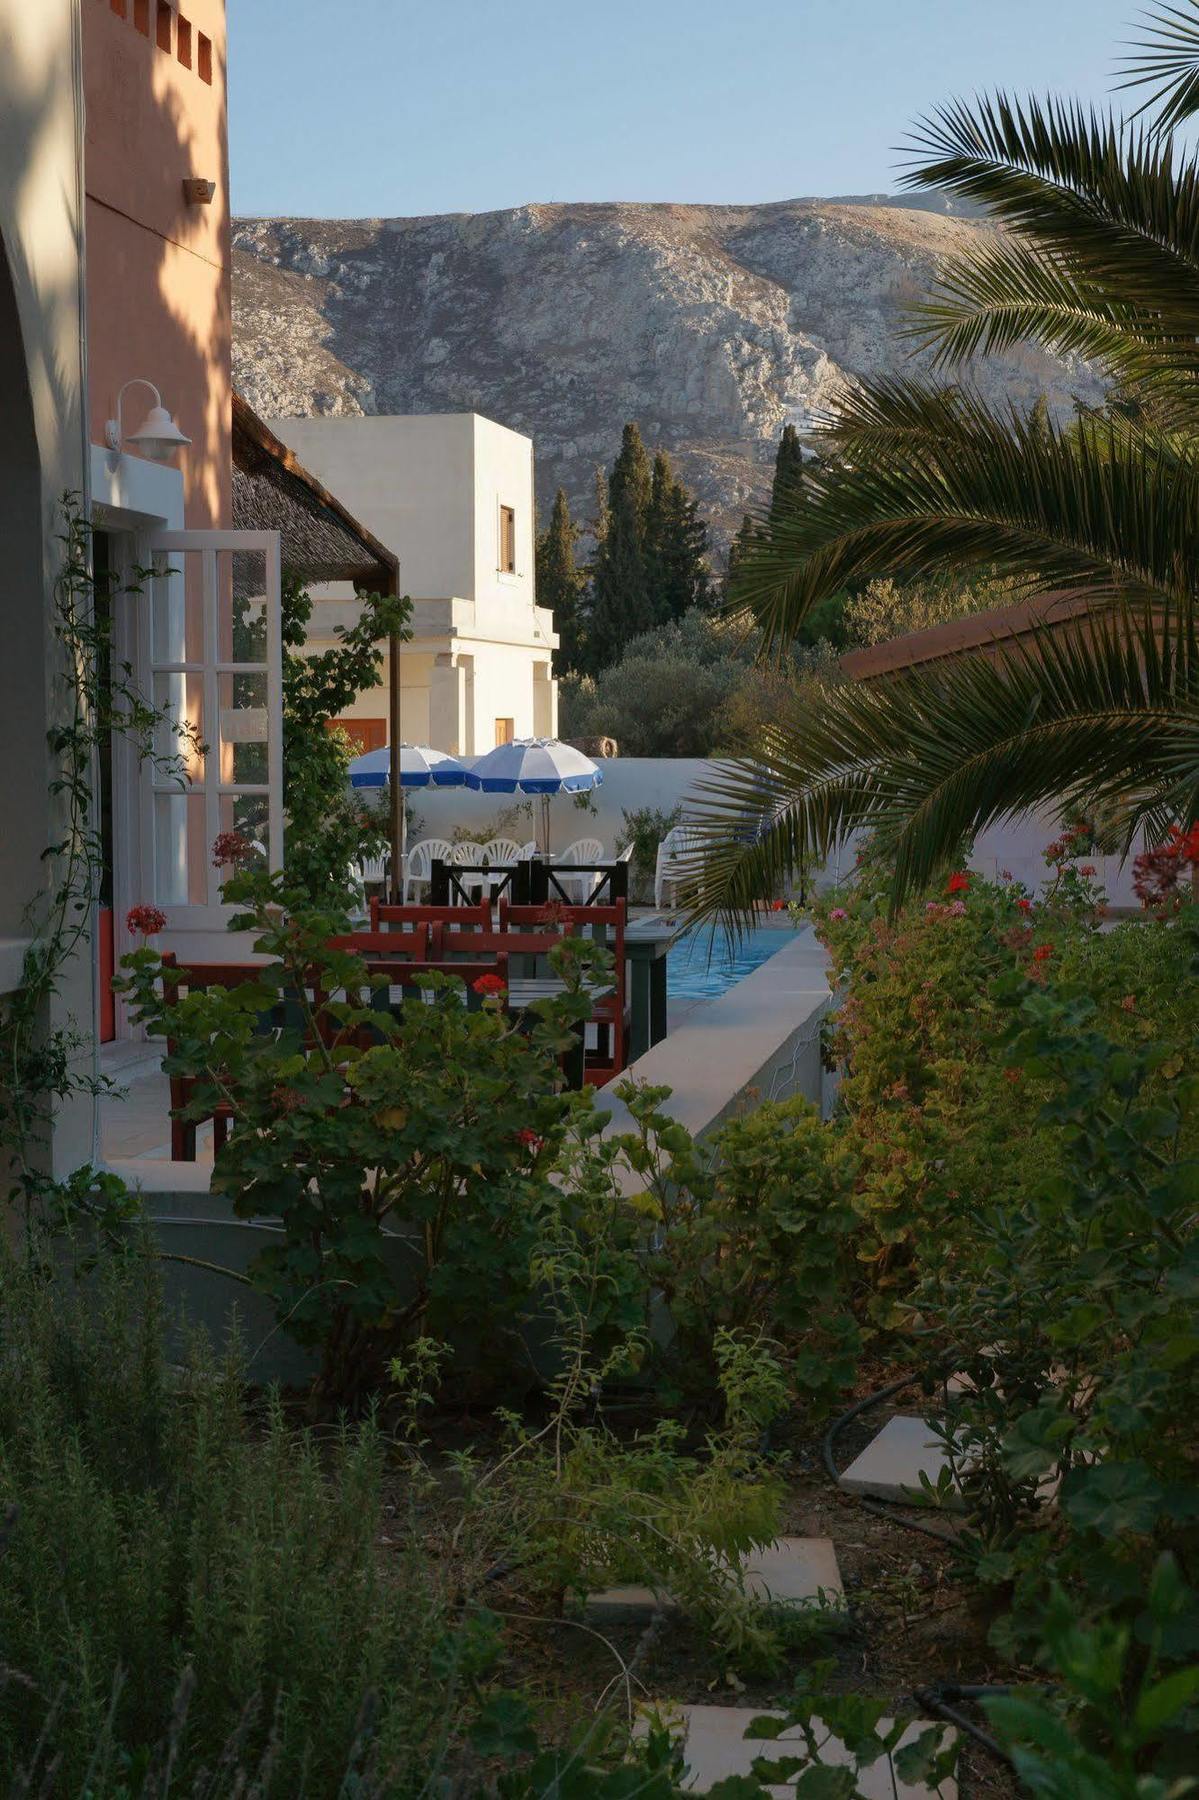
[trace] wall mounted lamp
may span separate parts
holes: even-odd
[[[116,417],[107,421],[105,437],[108,448],[119,455],[127,445],[138,450],[152,461],[166,462],[176,450],[191,445],[192,440],[181,431],[163,405],[159,391],[154,384],[143,378],[133,378],[122,386],[117,399]],[[136,384],[149,388],[155,399],[140,429],[125,437],[123,429],[123,398],[128,389]]]

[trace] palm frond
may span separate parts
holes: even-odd
[[[1190,457],[1159,435],[1114,419],[1083,420],[1064,428],[995,410],[962,388],[890,381],[861,385],[844,396],[828,427],[828,440],[836,458],[811,471],[803,497],[762,521],[761,539],[738,565],[729,604],[752,611],[770,649],[791,641],[815,602],[877,576],[960,574],[971,568],[988,568],[1023,581],[1029,594],[1071,589],[1101,599],[1157,595],[1187,602],[1199,588],[1199,471]]]
[[[1199,321],[1199,166],[1193,156],[1177,162],[1172,141],[1071,103],[1056,100],[1019,102],[1000,95],[941,107],[917,128],[904,181],[911,186],[940,188],[981,204],[1019,236],[1064,259],[1075,279],[1087,278],[1106,293],[1110,303],[1157,315],[1167,335],[1194,333]]]
[[[1199,804],[1199,660],[1193,607],[1117,607],[1066,631],[1037,630],[1028,643],[963,659],[948,669],[826,691],[817,701],[795,706],[765,733],[757,756],[724,768],[703,788],[692,814],[705,847],[692,876],[691,904],[696,918],[721,918],[736,930],[752,906],[859,827],[871,826],[895,853],[895,903],[933,874],[963,841],[990,825],[1039,806],[1120,801],[1130,828],[1167,816],[1193,816]]]
[[[1068,259],[1021,240],[1002,238],[945,261],[930,297],[907,308],[910,322],[901,333],[932,354],[933,367],[940,369],[981,354],[1002,353],[1030,340],[1059,355],[1077,355],[1097,364],[1127,390],[1140,389],[1183,424],[1199,421],[1199,345],[1194,334],[1169,334],[1156,313],[1124,303],[1109,285],[1071,267]]]
[[[1159,131],[1170,131],[1199,111],[1199,4],[1192,0],[1183,6],[1167,5],[1145,16],[1143,38],[1135,48],[1137,53],[1125,63],[1126,80],[1117,85],[1119,89],[1150,86],[1153,90],[1136,115],[1157,111],[1156,126]]]

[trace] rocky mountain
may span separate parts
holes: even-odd
[[[534,437],[543,518],[557,484],[565,486],[578,515],[590,516],[596,463],[611,461],[625,419],[638,419],[649,445],[666,447],[700,496],[718,539],[725,539],[768,483],[774,445],[784,421],[806,426],[849,375],[871,375],[910,366],[909,349],[895,333],[904,304],[927,289],[939,259],[995,229],[985,222],[940,211],[935,197],[913,207],[874,197],[739,206],[609,204],[529,205],[501,212],[362,221],[246,219],[235,226],[235,382],[263,415],[479,411]],[[1056,410],[1099,394],[1087,367],[1023,349],[979,364],[974,373],[985,393],[1026,405],[1045,393]]]

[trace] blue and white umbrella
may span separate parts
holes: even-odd
[[[541,738],[521,740],[499,745],[476,761],[466,776],[467,785],[477,791],[500,793],[522,792],[542,797],[543,852],[549,852],[549,804],[553,795],[563,791],[575,793],[588,791],[603,783],[603,773],[591,759],[571,746],[555,739]]]
[[[401,744],[399,758],[400,784],[403,788],[446,787],[461,787],[468,781],[467,770],[456,758],[431,747]],[[391,745],[362,754],[351,760],[349,770],[351,785],[356,788],[385,786],[391,778]]]

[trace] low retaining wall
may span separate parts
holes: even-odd
[[[821,1054],[821,1028],[835,1001],[828,984],[828,956],[809,927],[715,1000],[699,1003],[668,1036],[628,1068],[629,1078],[673,1090],[663,1109],[698,1138],[710,1135],[724,1120],[751,1105],[801,1093],[827,1114],[830,1089]],[[597,1101],[611,1116],[604,1135],[632,1128],[627,1105],[605,1090]]]

